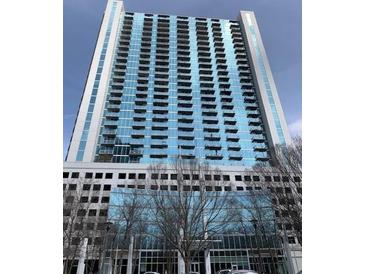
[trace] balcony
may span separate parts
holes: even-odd
[[[204,117],[203,120],[203,124],[218,124],[218,119],[215,117]]]
[[[252,89],[245,89],[243,93],[244,96],[251,96],[255,95],[255,91]]]
[[[138,156],[142,156],[144,151],[142,148],[134,148],[129,151],[129,155]]]
[[[229,143],[228,146],[228,150],[231,151],[239,151],[241,150],[241,146],[239,144],[235,143]]]
[[[106,146],[113,146],[115,144],[115,140],[114,138],[112,139],[105,139],[103,138],[100,142],[101,145]]]
[[[252,134],[252,140],[253,142],[262,143],[266,141],[265,137],[261,134]]]
[[[226,134],[226,138],[228,142],[237,142],[239,141],[239,137],[237,135],[233,134]]]
[[[259,107],[257,103],[245,103],[245,106],[246,110],[257,110]]]
[[[250,118],[256,118],[260,117],[260,112],[257,110],[249,110],[247,113],[247,117]]]
[[[214,150],[220,150],[222,147],[221,143],[219,142],[210,141],[206,141],[205,144],[205,149]]]
[[[110,96],[109,98],[109,102],[112,103],[120,104],[122,100],[121,101],[121,97],[114,96]]]
[[[113,155],[113,148],[106,148],[103,147],[99,149],[99,156],[100,154],[107,155]]]
[[[269,161],[269,155],[268,157],[267,153],[258,153],[255,158],[256,158],[257,162],[258,161],[264,162]]]
[[[114,104],[108,103],[107,105],[107,109],[110,110],[118,110],[119,112],[120,108],[120,105],[118,104]]]
[[[145,137],[146,133],[146,131],[144,130],[132,130],[131,135],[132,138],[141,138]]]
[[[104,126],[113,127],[117,127],[118,125],[118,121],[112,120],[105,120],[104,122]]]
[[[206,133],[205,135],[204,133],[204,140],[209,141],[220,141],[221,138],[219,134],[215,134],[211,133],[210,134]]]
[[[257,134],[262,134],[263,132],[263,128],[260,126],[254,126],[250,127],[250,133]]]
[[[211,160],[221,160],[223,159],[223,155],[221,153],[215,152],[205,152],[205,158]]]
[[[103,128],[102,133],[102,135],[109,136],[115,136],[117,132],[117,130],[115,129],[111,129]]]
[[[180,131],[179,129],[178,133],[178,137],[182,137],[183,139],[185,136],[185,140],[189,139],[190,141],[192,137],[193,139],[194,137],[195,136],[193,131]]]
[[[240,152],[229,152],[229,159],[232,160],[242,160],[243,156],[244,155]]]
[[[120,90],[111,90],[110,93],[111,96],[122,96],[123,92]]]
[[[105,115],[105,117],[115,119],[115,118],[119,118],[119,112],[111,112],[107,111]]]
[[[258,144],[254,144],[254,151],[260,152],[264,152],[268,150],[268,148],[265,143],[256,143]]]

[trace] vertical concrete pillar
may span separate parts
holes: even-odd
[[[179,251],[178,254],[178,274],[185,274],[185,265],[182,257]]]
[[[88,242],[88,238],[84,238],[86,239],[83,239],[82,245],[81,247],[79,261],[78,260],[77,274],[84,274],[85,266],[85,261],[87,246]]]
[[[132,274],[132,270],[133,254],[134,237],[135,236],[131,236],[130,241],[128,253],[127,271],[127,274]]]
[[[210,253],[209,249],[207,249],[204,251],[205,263],[205,273],[207,274],[211,274],[211,264]]]

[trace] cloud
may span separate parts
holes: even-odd
[[[288,125],[291,136],[294,137],[300,135],[298,136],[302,136],[302,120],[301,118],[297,120]]]

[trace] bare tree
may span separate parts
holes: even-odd
[[[282,230],[290,230],[291,233],[294,233],[300,245],[302,245],[302,141],[300,137],[294,138],[292,145],[286,146],[277,146],[271,150],[271,161],[269,166],[264,166],[262,165],[254,167],[254,172],[261,174],[265,177],[265,181],[264,186],[271,190],[267,197],[271,202],[272,206],[275,210],[277,219],[280,223]],[[263,186],[262,184],[254,182],[249,184],[254,187],[258,185]]]
[[[87,214],[90,207],[90,203],[89,194],[84,192],[82,188],[84,184],[91,184],[92,180],[80,178],[81,179],[76,179],[68,185],[68,188],[63,191],[64,212],[63,223],[63,251],[64,263],[63,274],[70,274],[79,255],[83,241],[83,239],[89,236],[89,232],[87,228],[88,219]]]
[[[109,213],[109,220],[113,233],[112,239],[106,248],[110,251],[110,259],[113,260],[113,257],[116,261],[122,255],[117,253],[119,250],[127,252],[132,240],[133,242],[133,248],[132,253],[134,253],[135,247],[140,244],[136,241],[141,241],[143,237],[135,237],[138,235],[143,235],[146,229],[145,214],[145,210],[146,206],[144,197],[137,189],[117,189],[112,192],[112,196]],[[137,265],[134,254],[132,254],[132,274]],[[113,273],[117,273],[119,266],[118,264],[113,264]]]
[[[252,191],[241,195],[236,201],[236,207],[232,207],[233,213],[236,216],[235,221],[239,223],[238,230],[237,232],[245,235],[246,242],[248,245],[256,266],[255,269],[260,273],[266,273],[275,274],[279,273],[279,266],[277,250],[279,239],[276,228],[274,211],[269,200],[267,202],[267,191],[260,189],[261,190]],[[263,261],[263,255],[265,256],[269,253],[271,260],[271,265],[265,268]]]
[[[187,160],[177,159],[172,166],[174,173],[176,183],[167,190],[167,178],[164,176],[166,167],[159,165],[150,166],[150,170],[152,177],[152,184],[161,190],[151,190],[150,196],[154,210],[154,224],[159,232],[155,236],[166,240],[171,247],[178,251],[184,261],[185,269],[185,273],[189,273],[191,259],[196,256],[198,252],[209,248],[211,243],[211,239],[218,235],[222,234],[228,226],[230,221],[234,217],[228,212],[230,201],[229,192],[212,191],[214,187],[212,181],[222,177],[218,169],[212,170],[208,164],[202,164],[194,160]]]

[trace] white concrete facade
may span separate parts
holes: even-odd
[[[123,15],[124,11],[123,1],[117,0],[108,0],[102,23],[99,32],[97,41],[87,79],[83,95],[69,148],[66,161],[76,161],[76,159],[88,111],[91,96],[103,47],[104,42],[107,32],[109,20],[112,20],[112,22],[108,44],[98,89],[97,95],[88,133],[83,159],[82,161],[88,162],[92,162],[94,157],[101,120],[104,108],[106,95],[108,90],[108,83],[110,76],[112,67],[113,55],[118,33],[120,19]],[[114,4],[115,8],[114,18],[110,18],[112,14],[113,6]]]
[[[251,62],[252,68],[256,73],[253,73],[254,79],[259,90],[257,92],[258,98],[260,103],[263,108],[261,113],[264,119],[265,128],[268,130],[267,135],[271,146],[282,143],[279,138],[277,129],[275,124],[272,106],[270,104],[269,98],[266,90],[269,88],[271,92],[278,116],[284,139],[287,145],[291,144],[292,141],[289,133],[288,128],[278,94],[269,63],[256,20],[254,12],[250,11],[241,11],[238,20],[244,33],[244,39],[248,46],[249,58]],[[265,70],[268,82],[265,86],[265,80],[261,71],[263,68]],[[251,29],[254,31],[255,35],[252,36]],[[261,58],[262,65],[260,62]]]

